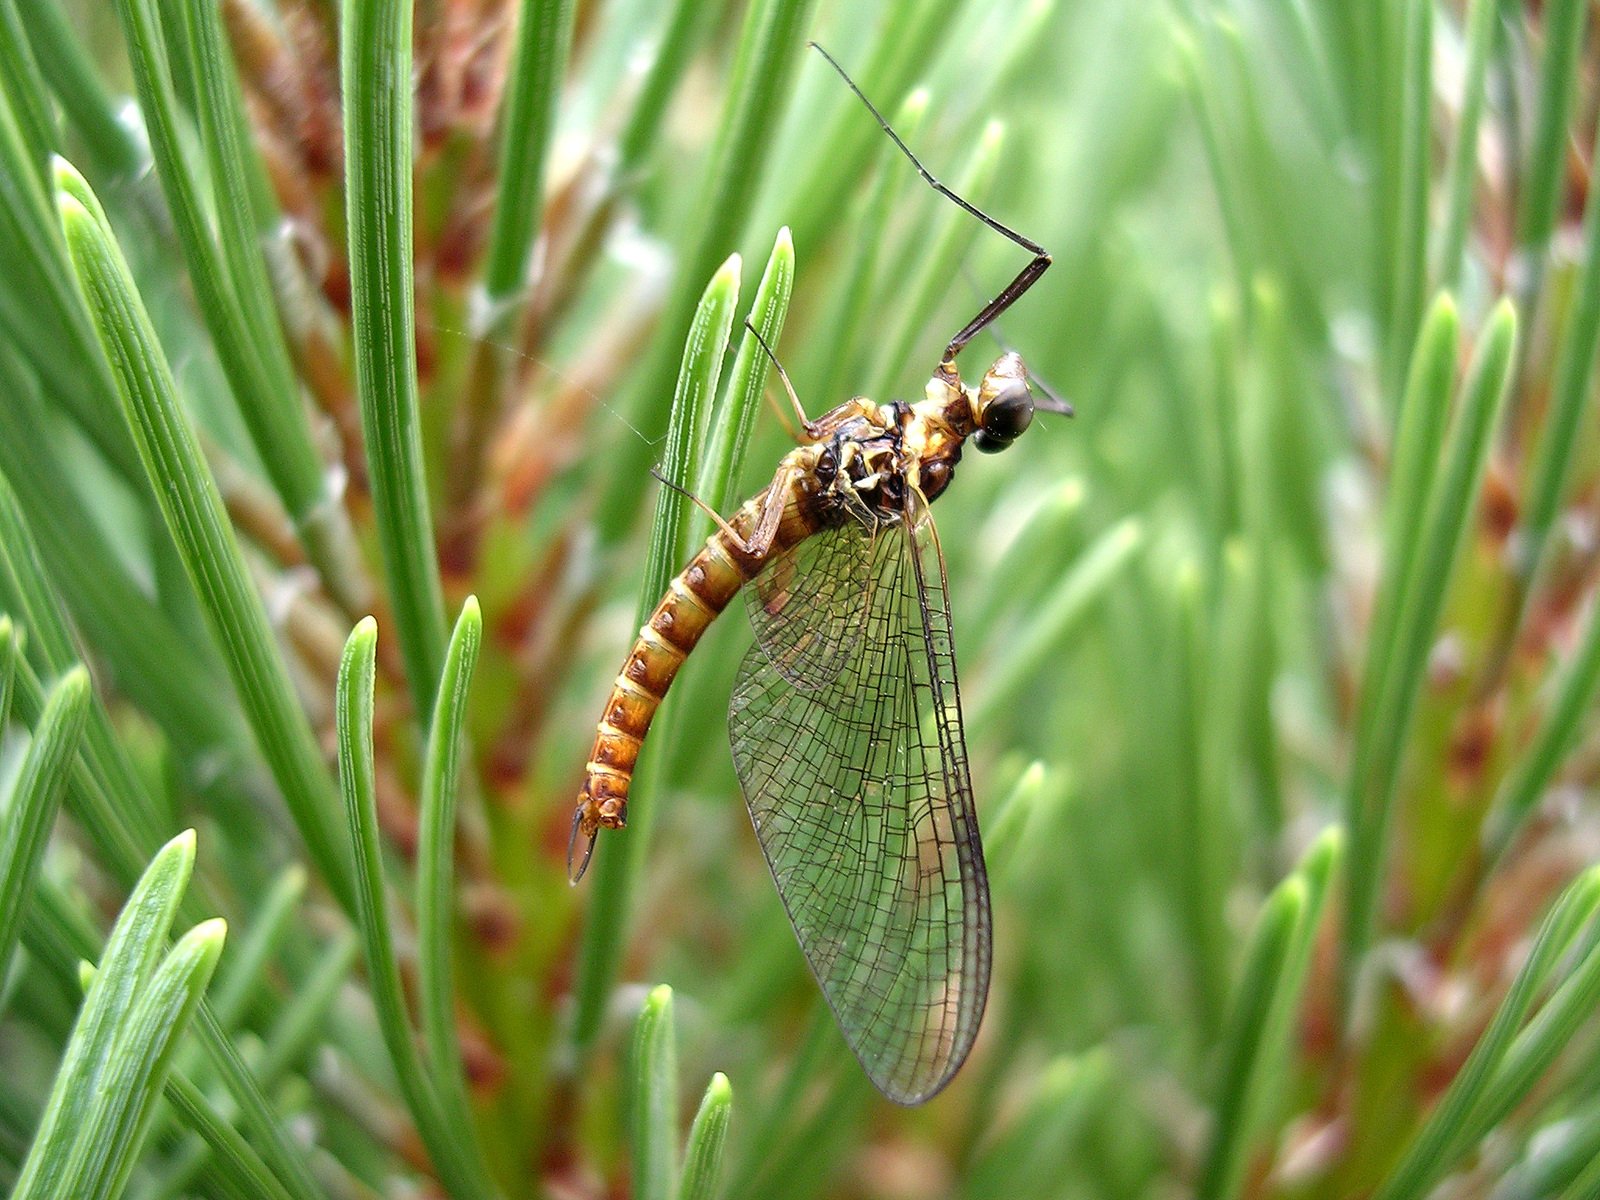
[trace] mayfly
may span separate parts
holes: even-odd
[[[781,364],[762,340],[800,422],[804,442],[781,461],[770,484],[718,527],[678,576],[644,625],[606,703],[574,815],[568,867],[575,883],[587,866],[599,830],[624,827],[630,779],[650,722],[679,669],[713,620],[743,587],[756,640],[738,670],[728,712],[733,760],[756,833],[800,945],[849,1045],[876,1086],[891,1099],[909,1105],[929,1099],[949,1081],[970,1051],[985,1006],[990,972],[991,922],[988,889],[965,748],[944,566],[928,505],[946,490],[967,441],[986,453],[1005,449],[1028,428],[1036,409],[1071,414],[1064,402],[1033,394],[1020,356],[1007,351],[972,386],[956,368],[959,352],[1036,283],[1052,261],[1042,246],[988,216],[934,178],[832,57],[817,47],[931,187],[1034,256],[1015,278],[951,339],[919,402],[882,404],[859,396],[810,421]]]

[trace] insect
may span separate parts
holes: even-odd
[[[930,186],[1034,256],[1015,278],[951,339],[919,402],[882,404],[859,396],[810,421],[781,364],[762,341],[799,419],[804,442],[781,460],[771,483],[724,521],[671,584],[636,640],[605,706],[574,815],[568,865],[574,883],[586,868],[600,830],[624,827],[631,775],[653,715],[683,662],[715,617],[744,589],[755,638],[739,669],[728,709],[732,756],[754,827],[800,945],[847,1041],[876,1086],[894,1102],[920,1104],[946,1085],[969,1053],[985,1006],[992,958],[989,894],[966,756],[944,564],[928,505],[947,489],[966,442],[988,452],[1003,450],[1028,428],[1037,409],[1071,414],[1059,399],[1034,395],[1021,358],[1007,351],[972,385],[956,368],[961,350],[1029,289],[1052,263],[1044,248],[974,207],[931,175],[834,59],[817,47]]]

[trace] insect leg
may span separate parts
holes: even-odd
[[[879,125],[927,183],[937,192],[992,229],[1032,254],[1033,258],[1001,293],[988,303],[950,342],[945,352],[944,361],[951,361],[976,335],[1026,293],[1051,264],[1051,257],[1043,246],[994,218],[945,185],[926,168],[855,82],[825,48],[813,41],[809,44],[819,52],[868,110]]]
[[[764,338],[747,320],[746,326],[760,345],[775,368],[806,434],[806,440],[813,443],[827,440],[846,422],[854,418],[871,416],[876,407],[860,398],[853,398],[830,410],[814,421],[807,418],[800,401],[785,370]]]
[[[1052,260],[1048,254],[1041,252],[993,299],[987,303],[973,319],[950,340],[944,355],[944,361],[953,361],[957,354],[980,332],[1008,309],[1017,300],[1028,291],[1050,265]]]
[[[770,551],[788,501],[790,488],[801,469],[783,464],[766,491],[760,496],[761,507],[751,533],[746,537],[697,495],[668,479],[652,466],[651,473],[658,481],[687,498],[709,517],[736,551],[744,555],[760,559]]]
[[[764,559],[770,552],[789,502],[792,485],[801,472],[800,468],[786,464],[781,466],[762,498],[762,506],[750,535],[746,538],[737,539],[735,544],[744,554]]]
[[[772,395],[771,390],[763,389],[764,400],[790,440],[797,445],[804,445],[809,443],[810,439],[797,428],[792,421],[790,416]]]
[[[746,318],[745,328],[756,340],[765,353],[776,372],[791,403],[795,415],[811,440],[819,440],[813,429],[813,424],[809,419],[785,369],[773,350],[757,328]]]
[[[1049,411],[1070,417],[1075,415],[1075,409],[1057,388],[1039,376],[1031,367],[1028,372],[1028,383],[1034,395],[1035,409]],[[1013,353],[1017,350],[1005,337],[996,320],[991,319],[986,330],[1003,352]],[[973,292],[977,293],[978,289],[969,272],[963,269],[963,274]]]

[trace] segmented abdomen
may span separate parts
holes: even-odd
[[[641,631],[615,682],[598,727],[575,812],[568,868],[574,881],[582,875],[598,828],[621,828],[625,823],[628,792],[637,759],[652,719],[686,657],[745,582],[755,577],[775,555],[813,533],[816,524],[786,495],[784,513],[772,545],[761,555],[748,554],[719,527],[675,579]],[[727,523],[743,540],[750,537],[768,500],[765,491],[746,503]]]

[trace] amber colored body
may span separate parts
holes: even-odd
[[[821,529],[824,518],[812,467],[819,448],[803,446],[786,457],[784,465],[802,469],[780,470],[772,485],[745,503],[726,524],[744,540],[750,539],[769,504],[783,505],[774,537],[763,553],[751,553],[720,527],[674,580],[641,631],[615,683],[600,720],[579,799],[575,840],[590,840],[598,828],[621,828],[625,823],[628,792],[638,755],[653,717],[688,654],[745,583],[760,573],[770,559]]]
[[[964,442],[979,429],[979,418],[993,398],[1007,388],[1025,387],[1026,373],[1017,355],[1007,353],[991,367],[978,387],[963,386],[954,361],[947,358],[930,380],[920,403],[882,406],[857,396],[804,427],[812,443],[793,450],[782,460],[771,484],[720,525],[668,589],[641,632],[615,682],[601,718],[577,802],[568,861],[574,878],[583,873],[598,829],[624,827],[632,773],[652,719],[687,655],[740,589],[782,553],[822,529],[853,519],[899,521],[906,487],[931,501],[947,487]]]

